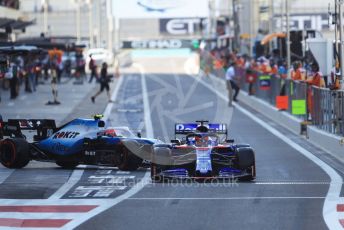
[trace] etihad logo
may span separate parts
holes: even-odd
[[[159,48],[161,49],[166,48],[175,49],[182,48],[183,46],[183,42],[180,40],[176,39],[172,39],[168,40],[168,39],[166,40],[154,40],[136,41],[132,41],[131,44],[131,48],[138,49],[152,49]]]

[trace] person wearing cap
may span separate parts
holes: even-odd
[[[311,66],[313,74],[311,78],[305,80],[304,82],[305,82],[310,85],[320,87],[324,87],[324,81],[322,73],[319,71],[319,67],[318,63],[314,62]]]
[[[302,68],[302,63],[300,61],[296,61],[293,65],[293,68],[291,72],[291,79],[295,81],[303,81],[304,79],[304,72]]]
[[[286,94],[286,83],[285,79],[287,79],[287,77],[288,73],[286,60],[279,60],[278,65],[278,76],[280,77],[281,81],[280,97],[281,96],[285,96]]]
[[[260,57],[259,59],[258,57],[259,67],[259,72],[261,72],[263,74],[269,74],[271,73],[271,69],[270,65],[269,60],[264,57]]]
[[[325,85],[322,73],[319,71],[319,67],[318,63],[314,62],[313,64],[312,62],[311,68],[313,73],[312,77],[304,81],[305,82],[308,84],[307,95],[307,104],[308,110],[311,115],[312,119],[314,117],[314,113],[313,108],[314,97],[313,93],[312,86],[315,86],[320,88],[325,86]]]

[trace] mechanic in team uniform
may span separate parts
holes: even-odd
[[[233,101],[237,102],[237,97],[239,93],[240,89],[239,85],[238,84],[238,78],[236,75],[235,69],[236,63],[232,61],[231,63],[230,61],[230,65],[226,72],[226,81],[228,93],[229,99],[229,106],[232,106],[232,88],[234,91]]]
[[[91,83],[94,77],[96,79],[98,78],[97,73],[97,66],[95,61],[92,57],[92,53],[90,56],[89,54],[90,59],[89,64],[89,68],[91,72],[90,79],[89,78],[89,83]]]
[[[302,63],[300,61],[296,61],[293,65],[293,69],[291,71],[291,79],[295,81],[301,81],[305,80],[305,71],[302,67]]]
[[[58,69],[57,71],[58,65],[56,61],[54,62],[52,62],[51,71],[51,87],[54,101],[49,101],[45,104],[48,105],[59,105],[62,103],[58,101],[58,88],[57,86],[59,81],[58,78]]]
[[[92,97],[91,98],[92,102],[95,103],[95,100],[97,96],[101,94],[104,90],[104,88],[107,92],[107,94],[109,102],[111,102],[110,89],[110,88],[109,84],[111,80],[111,76],[108,75],[108,72],[107,67],[108,69],[107,63],[103,62],[101,72],[99,80],[100,86],[100,91],[99,91]]]
[[[313,104],[317,98],[314,98],[313,89],[312,91],[312,86],[315,86],[321,88],[325,87],[325,82],[323,78],[323,74],[320,72],[318,63],[317,62],[313,62],[311,66],[313,74],[312,77],[309,78],[304,81],[305,82],[308,84],[307,91],[307,108],[312,118],[314,117],[314,112],[320,112],[318,111],[314,111],[313,108]]]

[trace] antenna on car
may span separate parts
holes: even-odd
[[[200,124],[200,126],[204,126],[205,123],[209,123],[209,121],[207,120],[199,120],[195,122]]]
[[[195,129],[198,131],[202,133],[207,133],[209,131],[208,127],[205,126],[205,123],[209,123],[209,121],[205,120],[200,120],[195,122],[199,123],[199,126]]]

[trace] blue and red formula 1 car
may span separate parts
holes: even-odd
[[[171,144],[156,144],[154,147],[151,166],[151,179],[155,182],[162,182],[168,179],[183,179],[187,178],[198,179],[228,179],[237,178],[240,180],[250,181],[255,179],[256,175],[255,158],[255,154],[252,148],[247,144],[234,144],[234,140],[227,140],[227,128],[226,124],[209,124],[208,121],[195,121],[198,123],[176,124],[175,129],[175,136],[183,136],[182,140],[174,139]]]
[[[56,127],[54,120],[36,120],[10,119],[4,123],[0,115],[0,160],[1,164],[8,168],[23,168],[32,160],[54,162],[58,165],[64,168],[75,168],[78,164],[112,166],[116,166],[121,170],[135,170],[142,165],[143,160],[140,156],[150,158],[152,147],[156,140],[137,137],[126,127],[107,127],[101,115],[97,115],[92,119],[76,119],[69,122],[61,127]],[[29,142],[22,131],[36,131],[32,142]]]

